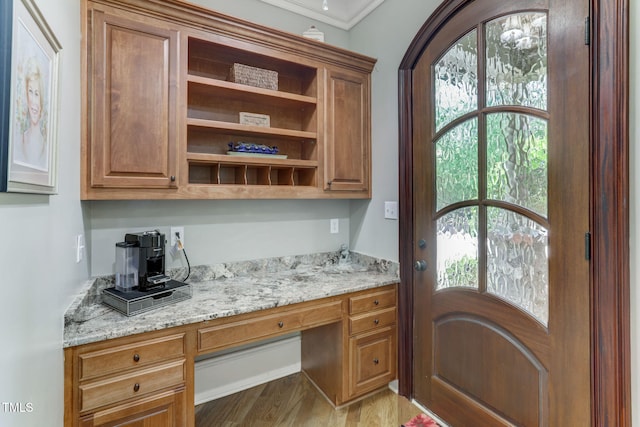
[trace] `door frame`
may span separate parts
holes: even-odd
[[[631,422],[629,231],[629,136],[628,123],[629,87],[629,0],[590,0],[590,47],[591,97],[590,101],[591,195],[590,221],[591,237],[591,417],[593,426],[629,427]],[[398,309],[399,356],[398,373],[400,395],[413,398],[413,265],[414,260],[413,227],[413,207],[412,104],[411,93],[412,71],[420,55],[435,33],[455,12],[475,0],[445,0],[426,21],[411,43],[399,67],[399,179],[400,201],[399,243],[401,280]]]

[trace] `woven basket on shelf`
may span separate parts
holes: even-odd
[[[234,63],[230,70],[230,81],[233,82],[267,89],[278,90],[278,73],[275,71],[267,70],[238,63]]]

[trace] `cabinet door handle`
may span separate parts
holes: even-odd
[[[379,305],[379,300],[375,299],[377,300],[374,300],[374,305],[377,305],[375,306]]]
[[[170,175],[170,180],[171,182],[175,182],[176,181],[176,177],[172,175],[171,177]]]
[[[135,362],[139,362],[140,358],[139,353],[138,355],[137,353],[133,355],[133,359]]]
[[[135,383],[133,388],[134,392],[138,392],[140,388],[140,384],[139,383]]]
[[[374,358],[374,359],[373,361],[375,365],[379,364],[379,360],[378,358]]]
[[[375,325],[378,325],[379,323],[379,319],[375,319],[374,322]]]
[[[279,329],[280,327],[281,329],[284,325],[284,322],[282,321],[278,322]]]

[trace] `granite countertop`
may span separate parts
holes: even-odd
[[[129,317],[101,304],[101,294],[103,289],[113,286],[114,276],[95,278],[87,281],[65,314],[63,347],[68,347],[225,317],[369,289],[399,282],[398,263],[350,252],[348,263],[340,263],[340,252],[285,257],[193,267],[187,281],[192,287],[192,298]],[[175,269],[166,272],[177,280],[187,275],[186,269]]]

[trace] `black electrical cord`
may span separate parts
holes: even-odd
[[[188,257],[186,253],[186,251],[183,247],[182,252],[184,253],[185,259],[187,263],[188,267],[187,276],[181,281],[186,282],[190,275],[190,265]]]
[[[177,240],[177,247],[184,253],[185,259],[187,263],[188,268],[187,272],[187,276],[182,280],[182,282],[186,282],[190,275],[190,263],[184,247],[182,243],[180,234],[177,232],[175,233]]]

